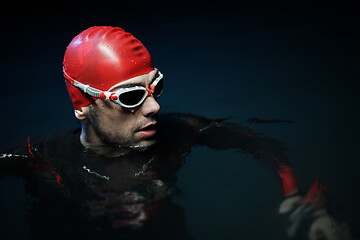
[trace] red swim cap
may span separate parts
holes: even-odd
[[[151,55],[142,43],[131,34],[119,27],[99,26],[94,26],[85,30],[75,37],[70,43],[65,52],[63,64],[63,71],[67,88],[75,110],[88,105],[96,99],[83,92],[72,84],[75,80],[81,83],[103,91],[107,91],[113,86],[123,81],[148,73],[154,69],[152,62]]]

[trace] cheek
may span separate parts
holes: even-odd
[[[134,130],[138,127],[137,124],[138,114],[137,112],[133,113],[128,110],[116,105],[109,102],[99,102],[97,111],[96,124],[102,129],[109,134],[122,135],[128,137],[132,135]]]
[[[132,133],[136,128],[136,116],[134,115],[125,113],[120,111],[115,111],[117,112],[112,112],[106,119],[104,124],[108,130],[112,130],[114,132],[118,134],[127,135],[131,135]]]

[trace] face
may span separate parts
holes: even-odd
[[[153,145],[156,141],[155,137],[156,133],[156,125],[157,123],[155,117],[159,111],[160,107],[155,98],[152,95],[147,97],[141,105],[135,108],[131,109],[124,108],[119,105],[107,100],[97,99],[93,104],[89,105],[89,112],[87,118],[88,127],[92,127],[94,137],[103,144],[122,147],[123,148],[131,148],[140,150],[144,150]],[[137,85],[149,88],[149,86],[156,76],[157,70],[154,70],[147,74],[127,80],[119,84],[109,91],[116,91],[119,87],[123,87],[127,85]]]

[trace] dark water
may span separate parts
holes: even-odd
[[[151,7],[152,12],[140,9],[141,17],[134,17],[135,9],[122,16],[114,7],[97,9],[94,3],[86,8],[77,8],[59,13],[48,10],[44,15],[39,15],[42,9],[14,11],[28,17],[30,23],[26,24],[12,14],[12,23],[6,26],[2,39],[3,53],[0,70],[2,84],[1,145],[32,135],[40,135],[77,126],[63,83],[61,72],[62,57],[66,46],[74,35],[91,25],[105,25],[120,26],[131,32],[148,47],[153,56],[155,64],[166,76],[166,90],[160,100],[163,112],[188,112],[215,118],[230,117],[235,121],[279,139],[288,149],[288,155],[294,167],[301,186],[306,188],[316,179],[320,179],[328,188],[330,210],[336,218],[350,223],[355,236],[359,237],[358,203],[360,184],[358,175],[359,163],[359,76],[359,37],[356,12],[352,6],[329,6],[299,5],[273,6],[264,4],[213,7],[206,11],[198,6],[191,8],[180,6]],[[177,184],[182,193],[173,199],[184,210],[188,232],[194,239],[286,239],[284,235],[286,224],[276,212],[282,199],[279,183],[275,174],[251,157],[231,151],[217,151],[202,147],[194,147],[183,168],[179,171]],[[28,199],[21,181],[13,177],[5,177],[0,182],[1,227],[0,233],[6,239],[23,239],[29,229],[25,215]],[[290,121],[288,122],[260,123],[248,122],[252,118]],[[77,12],[79,17],[72,21],[70,16]]]

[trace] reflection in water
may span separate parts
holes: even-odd
[[[214,120],[188,114],[167,114],[159,116],[158,142],[154,147],[144,152],[134,151],[118,157],[107,157],[83,148],[79,140],[79,130],[65,132],[39,139],[30,139],[6,151],[7,155],[1,157],[1,173],[13,173],[27,181],[26,189],[38,198],[32,205],[28,218],[32,228],[32,237],[36,239],[71,239],[75,238],[90,239],[193,239],[188,235],[184,213],[180,205],[173,202],[172,198],[181,191],[176,186],[176,172],[181,168],[193,145],[202,145],[217,149],[238,149],[271,166],[279,175],[283,192],[286,198],[280,207],[280,214],[289,214],[291,226],[288,230],[289,235],[296,235],[297,229],[304,218],[309,215],[318,216],[312,225],[313,233],[323,232],[333,236],[334,232],[327,233],[329,227],[323,227],[331,221],[323,206],[321,184],[313,185],[306,197],[300,197],[292,169],[288,161],[281,142],[250,130],[241,125],[224,121],[224,119]]]

